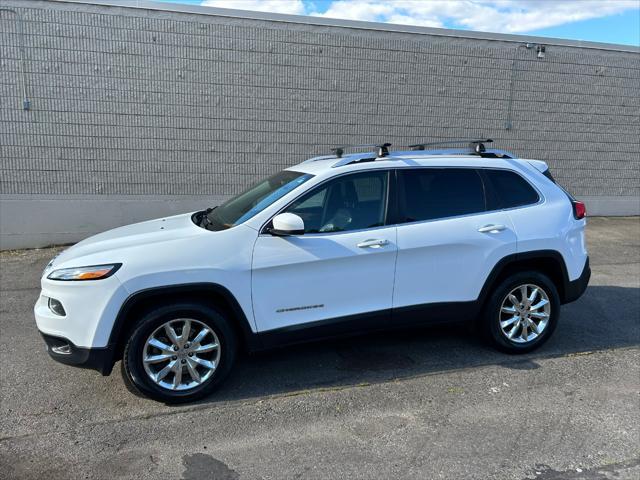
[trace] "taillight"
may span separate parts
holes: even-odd
[[[578,220],[582,219],[586,217],[586,207],[584,203],[583,202],[574,200],[575,201],[572,201],[573,208],[574,218]]]

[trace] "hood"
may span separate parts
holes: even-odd
[[[157,244],[204,234],[209,232],[195,225],[191,219],[192,213],[157,219],[117,228],[98,234],[81,241],[58,255],[49,266],[55,266],[72,261],[81,257],[87,257],[102,254],[99,262],[118,262],[117,255],[110,255],[113,251],[137,246]],[[67,265],[71,266],[81,266],[79,265]]]

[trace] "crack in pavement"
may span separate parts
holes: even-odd
[[[535,477],[527,477],[523,480],[606,480],[611,477],[606,474],[612,474],[617,477],[622,472],[626,470],[630,470],[635,467],[640,466],[640,457],[615,463],[611,463],[585,469],[578,468],[569,470],[559,471],[554,469],[547,465],[540,464],[535,466]]]

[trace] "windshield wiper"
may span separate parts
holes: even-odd
[[[227,224],[222,222],[220,218],[215,218],[215,216],[211,215],[211,211],[212,212],[219,207],[218,206],[209,208],[203,212],[202,219],[202,227],[209,230],[216,231],[230,228],[232,225]]]
[[[210,212],[214,210],[214,209],[218,207],[212,207],[196,213],[192,217],[195,224],[202,228],[209,229],[208,227],[213,223],[208,216]]]
[[[212,219],[209,216],[210,213],[218,207],[216,206],[208,208],[203,212],[202,218],[202,222],[201,226],[205,228],[206,228],[213,223]]]

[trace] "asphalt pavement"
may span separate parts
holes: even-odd
[[[475,336],[460,328],[425,329],[383,334],[288,348],[241,359],[228,381],[214,396],[192,405],[174,407],[133,396],[123,385],[118,364],[110,378],[50,361],[35,326],[32,309],[38,295],[40,273],[57,248],[0,253],[0,478],[7,479],[301,479],[531,479],[638,480],[640,469],[640,218],[591,218],[587,230],[593,276],[586,294],[576,302],[562,307],[562,320],[552,339],[538,351],[522,356],[509,356],[494,351]]]

